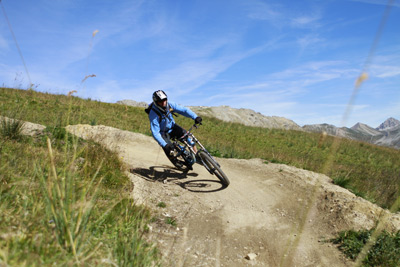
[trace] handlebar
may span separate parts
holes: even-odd
[[[187,134],[191,132],[193,128],[194,128],[198,129],[199,125],[202,125],[202,123],[196,124],[196,123],[192,125],[187,132]]]
[[[190,133],[191,135],[191,133],[193,129],[194,128],[198,129],[199,125],[202,125],[202,123],[196,124],[196,123],[192,125],[189,129],[190,130],[187,130],[185,134],[180,138],[178,139],[185,139]]]

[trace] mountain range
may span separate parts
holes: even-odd
[[[384,121],[379,127],[373,128],[365,124],[361,123],[357,123],[350,128],[344,127],[337,127],[333,125],[327,124],[320,124],[306,125],[302,127],[305,131],[314,132],[325,132],[330,135],[342,137],[355,140],[362,141],[378,145],[391,147],[395,148],[400,149],[400,121],[396,119],[391,117]]]
[[[260,113],[250,109],[246,109],[242,108],[238,109],[227,106],[206,107],[204,106],[191,106],[190,108],[199,115],[214,117],[224,121],[243,124],[247,126],[296,130],[303,131],[321,133],[325,132],[329,135],[341,137],[370,143],[382,146],[386,146],[398,149],[400,149],[400,121],[394,118],[389,118],[386,120],[376,128],[371,127],[365,124],[359,122],[350,128],[344,127],[338,127],[328,124],[316,124],[300,126],[293,121],[284,117],[272,116],[265,116]],[[144,102],[138,102],[131,100],[124,100],[116,102],[120,104],[139,107],[146,107],[149,105]]]

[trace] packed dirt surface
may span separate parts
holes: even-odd
[[[400,216],[382,209],[333,184],[327,176],[280,164],[267,163],[259,159],[244,160],[236,159],[217,159],[232,183],[224,189],[216,177],[207,172],[203,166],[195,165],[193,170],[187,173],[182,173],[174,168],[152,137],[104,126],[75,125],[66,127],[68,131],[86,139],[92,139],[117,152],[129,170],[128,174],[134,184],[133,198],[153,209],[159,219],[150,225],[150,238],[160,249],[163,255],[163,261],[165,266],[353,266],[353,262],[346,259],[336,246],[327,241],[335,236],[339,231],[353,229],[371,229],[379,220],[386,230],[400,230]]]

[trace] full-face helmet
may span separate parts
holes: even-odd
[[[162,90],[159,90],[154,92],[152,97],[155,104],[156,103],[160,101],[166,100],[167,98],[167,97],[166,93]]]

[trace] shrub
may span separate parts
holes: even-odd
[[[394,234],[383,231],[378,237],[376,241],[368,252],[366,257],[362,261],[363,266],[387,266],[391,267],[400,266],[400,231]],[[339,248],[349,259],[355,260],[363,248],[370,238],[374,229],[368,230],[356,231],[352,230],[340,232],[337,238],[329,240],[335,244],[339,244]]]
[[[5,117],[0,117],[0,133],[3,138],[8,139],[14,140],[18,140],[22,138],[22,131],[24,124],[24,122],[20,120],[7,118]]]
[[[370,230],[366,230],[357,232],[353,230],[349,230],[349,231],[340,232],[338,237],[334,239],[330,240],[335,244],[339,244],[339,250],[340,250],[349,258],[355,260],[361,251],[363,247],[366,243],[370,237],[371,233],[371,231]]]
[[[333,182],[334,184],[344,188],[348,188],[350,181],[350,179],[349,178],[340,176],[341,177],[333,178]]]

